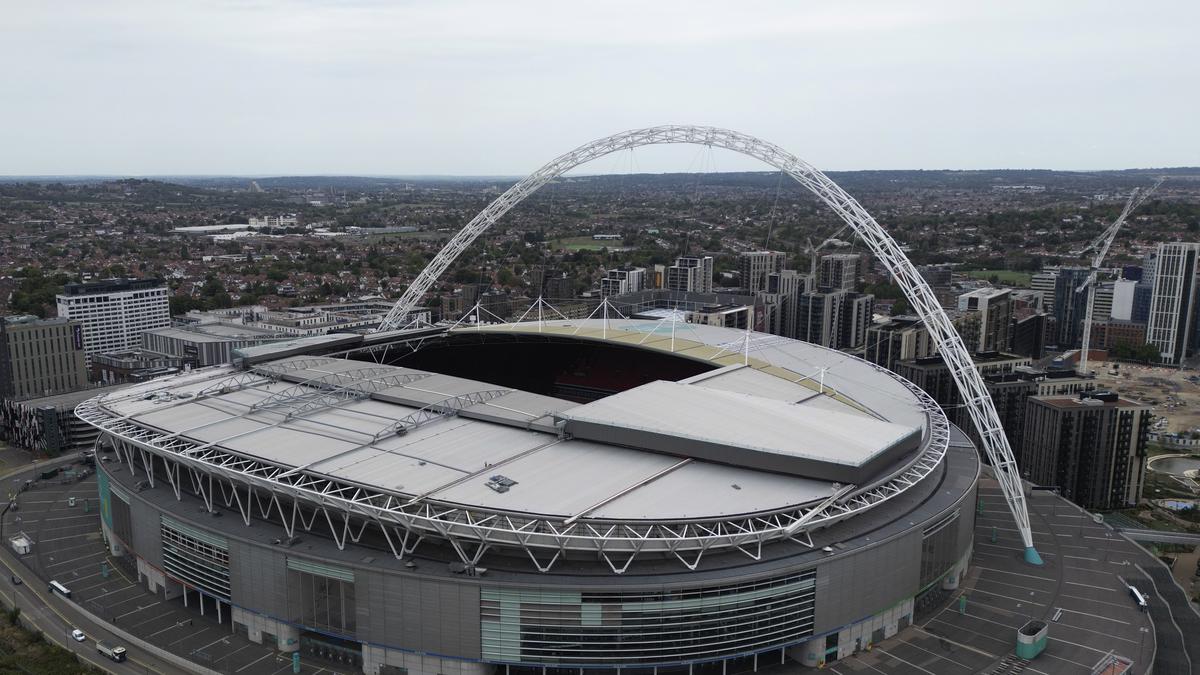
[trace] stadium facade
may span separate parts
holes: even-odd
[[[256,640],[342,659],[370,673],[462,673],[630,670],[641,672],[728,672],[793,661],[819,666],[862,650],[904,628],[924,606],[940,605],[963,576],[971,554],[979,464],[976,449],[923,392],[894,374],[843,353],[776,336],[666,321],[578,320],[440,329],[406,341],[335,342],[340,352],[318,356],[288,344],[250,348],[239,366],[201,369],[98,397],[79,406],[77,413],[101,432],[97,445],[121,460],[98,464],[104,536],[113,553],[135,563],[140,582],[167,599],[179,598]]]

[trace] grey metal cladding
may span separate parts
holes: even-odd
[[[393,645],[399,648],[433,654],[452,655],[462,658],[480,658],[479,588],[474,584],[425,580],[409,576],[356,570],[360,607],[369,607],[369,616],[364,618],[360,608],[358,631],[360,640]]]
[[[160,512],[140,499],[129,499],[129,506],[132,523],[132,541],[128,544],[150,564],[159,569],[163,567],[160,522]]]
[[[260,613],[279,618],[286,618],[288,614],[286,558],[281,551],[259,544],[251,544],[231,539],[228,543],[230,563],[230,579],[232,598],[234,603]]]
[[[919,588],[922,533],[918,530],[897,539],[844,558],[835,558],[818,568],[814,623],[814,633],[818,635],[865,618],[912,596]]]

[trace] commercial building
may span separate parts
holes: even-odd
[[[193,367],[204,367],[232,363],[232,350],[273,341],[284,337],[281,333],[268,329],[251,326],[212,322],[157,329],[142,334],[142,348],[146,351],[183,359]]]
[[[93,355],[90,368],[92,381],[113,384],[131,382],[141,382],[179,372],[192,365],[190,360],[180,356],[171,356],[141,349],[135,349],[126,351],[97,354]]]
[[[1168,364],[1179,364],[1188,357],[1192,356],[1200,342],[1200,333],[1197,329],[1197,296],[1200,290],[1197,278],[1200,273],[1200,243],[1165,242],[1159,244],[1155,269],[1151,307],[1147,324],[1147,343],[1159,348],[1161,362]]]
[[[744,290],[752,294],[763,291],[767,288],[768,275],[780,272],[784,265],[786,256],[783,252],[765,251],[754,251],[752,252],[741,252],[738,257],[739,272],[741,285]]]
[[[1020,452],[1019,465],[1024,476],[1036,484],[1057,487],[1063,496],[1087,509],[1104,510],[1117,509],[1135,505],[1141,497],[1146,459],[1147,436],[1153,415],[1150,406],[1123,399],[1111,392],[1097,392],[1073,397],[1036,397],[1030,399]]]
[[[87,372],[84,354],[81,323],[63,318],[43,320],[33,316],[16,316],[0,317],[0,398],[17,399],[54,395],[83,388],[87,383]]]
[[[260,359],[248,369],[212,368],[91,400],[78,410],[123,461],[98,465],[103,534],[112,554],[132,561],[141,582],[164,598],[179,598],[247,636],[289,652],[316,644],[348,655],[367,674],[539,675],[544,672],[735,672],[794,660],[808,666],[831,665],[912,625],[918,607],[939,607],[958,586],[971,559],[979,464],[977,451],[924,393],[868,363],[818,346],[754,332],[748,358],[728,358],[747,331],[692,324],[671,333],[655,321],[591,320],[444,329],[381,355],[376,341],[368,352],[271,358],[275,345],[248,348]],[[561,395],[585,388],[609,395],[585,402]]]
[[[85,359],[89,361],[92,354],[107,352],[125,351],[140,347],[142,333],[149,330],[168,327],[171,323],[167,287],[161,279],[148,278],[144,279],[115,279],[96,282],[67,284],[63,293],[56,296],[58,317],[78,321],[82,324],[82,336]]]

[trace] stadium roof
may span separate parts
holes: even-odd
[[[911,384],[854,357],[801,342],[752,333],[750,346],[735,344],[744,331],[707,326],[678,327],[673,338],[655,321],[589,322],[578,321],[460,329],[449,334],[494,332],[525,339],[600,341],[705,361],[714,369],[679,382],[658,381],[585,404],[451,375],[343,358],[298,355],[260,363],[244,372],[228,367],[202,369],[147,383],[80,405],[79,415],[106,432],[263,485],[277,485],[290,495],[320,488],[323,508],[353,492],[356,508],[402,513],[407,527],[453,518],[457,528],[485,530],[496,546],[506,537],[525,547],[588,547],[615,536],[622,544],[603,544],[602,557],[624,546],[679,554],[690,546],[743,546],[747,536],[759,542],[796,535],[799,527],[816,527],[876,506],[916,484],[940,464],[948,442],[946,419]],[[611,531],[602,522],[649,529]]]

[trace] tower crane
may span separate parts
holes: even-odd
[[[819,251],[831,244],[840,241],[836,238],[843,233],[850,225],[846,225],[814,247],[811,238],[807,238],[807,245],[803,252],[810,255],[810,274],[811,282],[815,287],[816,281],[818,255]]]
[[[1131,213],[1137,209],[1165,180],[1165,176],[1160,178],[1149,188],[1135,188],[1129,197],[1119,217],[1088,245],[1075,254],[1081,255],[1094,250],[1088,277],[1074,292],[1078,293],[1087,290],[1088,293],[1082,338],[1082,345],[1078,370],[1079,375],[1086,375],[1091,333],[1096,283],[1098,271],[1117,233]]]

